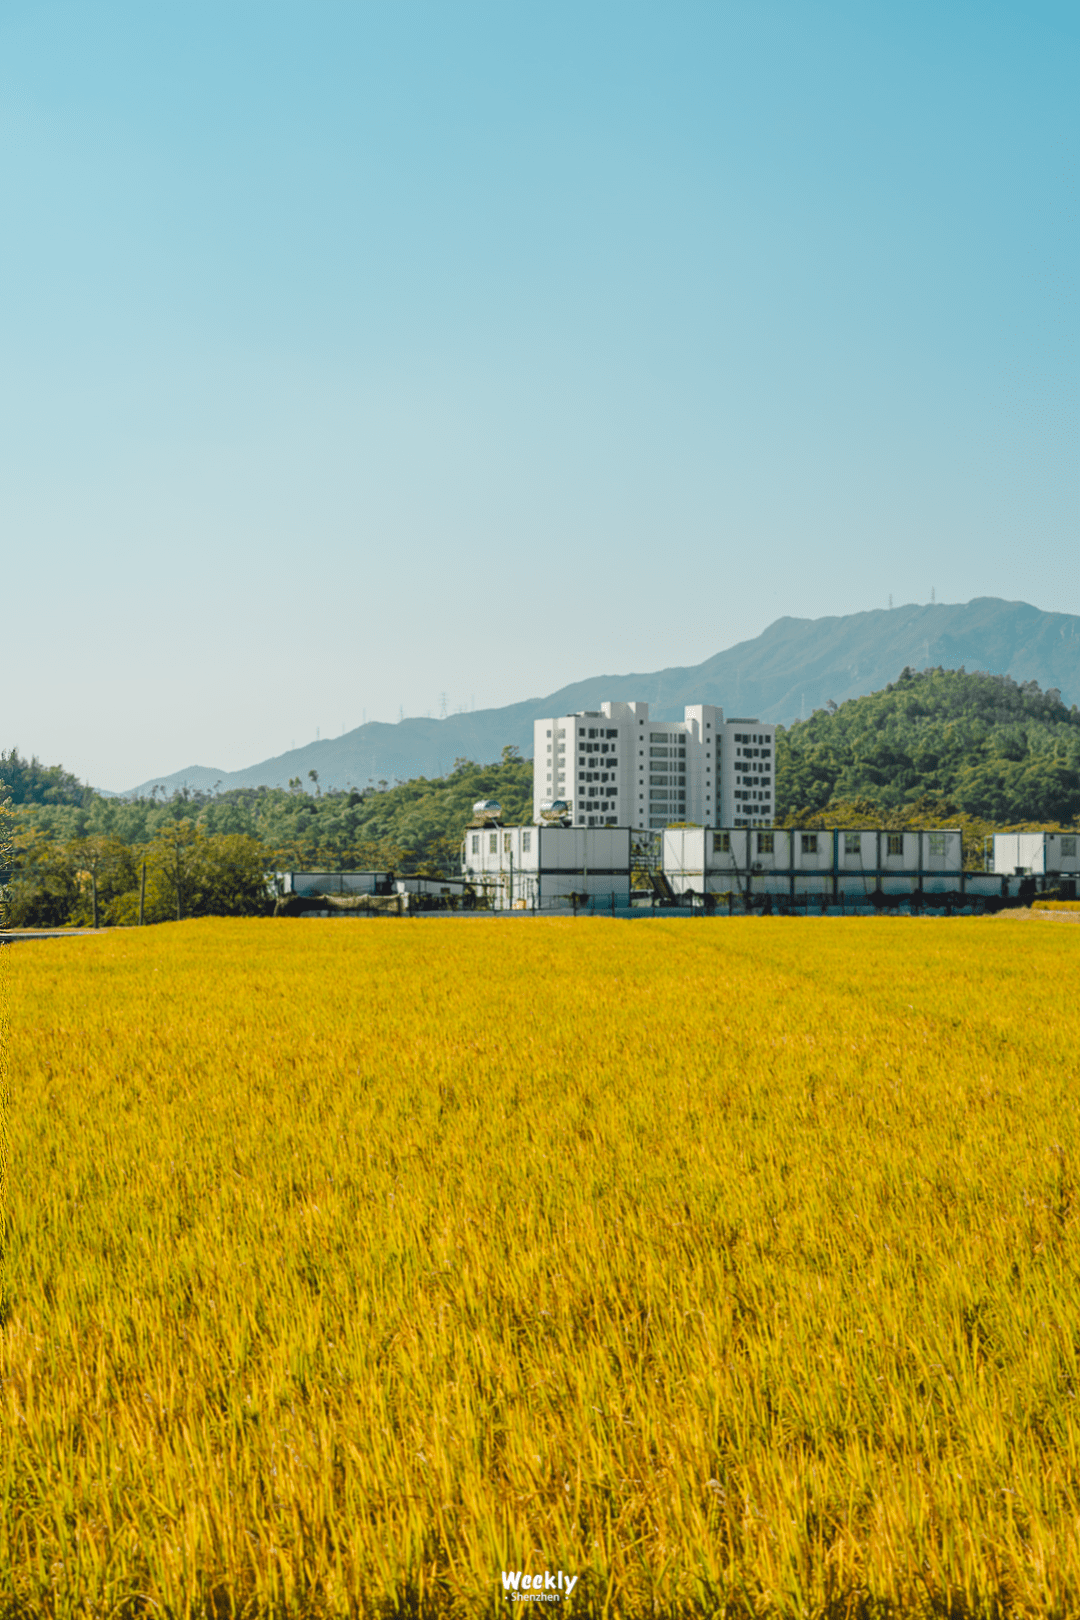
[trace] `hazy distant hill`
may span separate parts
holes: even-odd
[[[368,782],[444,774],[461,755],[482,762],[498,759],[504,745],[514,744],[530,756],[534,718],[598,706],[604,699],[648,701],[656,718],[681,718],[684,703],[700,701],[722,704],[728,713],[790,723],[832,700],[837,703],[883,688],[906,666],[978,669],[1059,689],[1066,704],[1080,703],[1080,616],[1044,612],[1026,603],[982,597],[964,605],[908,606],[816,620],[780,618],[757,637],[716,654],[702,664],[647,673],[596,676],[570,685],[546,697],[442,720],[407,719],[397,724],[368,723],[338,738],[321,740],[235,772],[192,766],[157,781],[168,791],[178,788],[281,786],[315,768],[324,787],[365,786]],[[153,780],[129,791],[150,792]]]

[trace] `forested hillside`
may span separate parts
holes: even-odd
[[[866,800],[894,815],[916,802],[938,801],[993,824],[1072,822],[1080,815],[1080,709],[1064,707],[1056,689],[1043,693],[1034,681],[1019,685],[1010,678],[940,669],[908,670],[882,691],[825,709],[777,734],[777,802],[781,820],[824,811],[830,803]]]

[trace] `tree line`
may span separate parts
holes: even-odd
[[[507,820],[529,819],[532,812],[532,765],[509,747],[499,763],[485,766],[460,758],[447,778],[375,784],[362,791],[324,788],[313,771],[307,785],[294,778],[288,788],[238,789],[219,794],[187,790],[122,800],[99,794],[59,767],[46,767],[14,750],[0,755],[4,850],[0,850],[4,922],[13,927],[127,925],[203,915],[263,915],[274,909],[274,873],[291,870],[379,870],[440,875],[456,869],[462,833],[478,798],[498,798]]]

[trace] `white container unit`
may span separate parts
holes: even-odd
[[[994,834],[994,872],[1000,875],[1023,877],[1065,876],[1074,880],[1080,872],[1080,845],[1077,834],[1046,831]]]
[[[462,861],[466,879],[499,910],[546,910],[572,907],[575,894],[592,907],[599,905],[626,908],[630,902],[630,828],[589,828],[546,826],[471,828],[464,835]]]
[[[963,886],[961,832],[952,829],[892,833],[882,830],[765,830],[760,829],[668,829],[663,836],[663,872],[676,895],[737,893],[794,897],[830,896],[859,898],[875,892],[897,895],[925,892],[948,893]]]

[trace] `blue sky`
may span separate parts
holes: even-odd
[[[10,643],[1,738],[113,789],[197,762],[228,770],[368,720],[515,701],[590,674],[695,663],[785,615],[816,616],[896,603],[998,595],[1078,613],[1076,8],[1057,4],[664,4],[359,3],[7,4],[0,11],[0,507]]]

